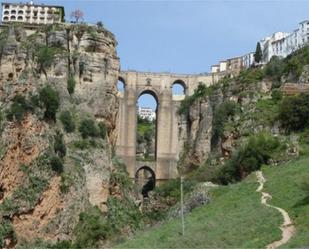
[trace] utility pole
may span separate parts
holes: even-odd
[[[184,210],[183,195],[183,176],[181,176],[181,185],[180,183],[181,187],[180,185],[181,191],[181,213],[182,229],[182,234],[184,237],[185,233],[185,229],[184,216]]]

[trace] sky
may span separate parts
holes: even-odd
[[[52,1],[34,0],[34,3],[64,5],[66,14],[66,20],[70,20],[70,12],[78,8],[84,12],[84,22],[95,23],[101,20],[107,29],[114,33],[118,42],[117,52],[120,59],[122,70],[129,70],[160,72],[189,73],[201,73],[210,71],[210,66],[217,63],[221,60],[241,55],[255,50],[257,41],[277,31],[290,32],[297,28],[299,22],[309,19],[309,0],[177,0],[166,1],[162,0],[151,1],[147,0],[140,1],[124,0],[78,0]],[[11,2],[19,2],[22,0],[7,0]]]

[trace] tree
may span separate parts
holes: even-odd
[[[83,19],[84,15],[84,13],[79,9],[75,9],[77,10],[72,11],[70,17],[72,18],[70,19],[75,19],[75,22],[78,23],[80,19]]]
[[[58,92],[54,90],[51,86],[48,85],[43,88],[39,91],[40,101],[44,104],[45,110],[45,111],[44,115],[47,120],[56,120],[56,113],[60,105],[60,100]]]
[[[42,47],[38,48],[36,55],[36,59],[38,66],[38,71],[39,73],[43,72],[47,80],[47,74],[46,70],[51,66],[53,62],[55,57],[55,53],[54,49],[44,46]]]
[[[262,52],[260,43],[258,42],[256,47],[256,51],[254,55],[254,58],[256,63],[260,63],[262,59]]]

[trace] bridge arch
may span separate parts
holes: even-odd
[[[159,105],[159,100],[157,95],[154,90],[147,89],[143,89],[138,95],[136,99],[137,114],[136,121],[137,119],[136,126],[136,160],[140,161],[141,160],[154,161],[157,157],[157,140],[158,128],[157,121]],[[139,101],[144,102],[144,106],[139,104]],[[139,110],[140,107],[144,107],[144,109]]]
[[[148,197],[148,193],[154,189],[156,185],[156,177],[155,173],[152,168],[146,165],[144,165],[137,170],[135,174],[135,183],[139,188],[144,198],[146,197],[147,198]]]
[[[187,95],[187,87],[186,83],[182,80],[180,79],[178,79],[174,81],[173,82],[171,86],[172,90],[172,94],[175,95]]]
[[[126,87],[126,83],[125,80],[121,77],[119,77],[117,83],[117,88],[118,92],[123,93],[124,93]]]

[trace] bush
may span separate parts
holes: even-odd
[[[217,174],[217,181],[222,184],[227,184],[231,182],[239,181],[248,175],[253,171],[260,169],[261,165],[267,164],[269,160],[277,151],[282,151],[286,148],[280,144],[279,140],[271,135],[270,134],[260,133],[261,134],[253,135],[249,138],[248,143],[241,147],[232,155],[231,159],[226,162],[222,168],[220,168]]]
[[[66,148],[63,138],[63,134],[59,131],[57,131],[55,136],[54,139],[55,139],[54,142],[54,150],[57,155],[62,158],[66,155]]]
[[[48,46],[44,46],[39,48],[35,51],[37,51],[35,55],[36,57],[36,61],[38,65],[38,69],[39,73],[43,72],[44,73],[46,78],[47,78],[47,74],[46,70],[51,66],[54,60],[55,54],[55,49],[47,47]]]
[[[98,132],[99,136],[103,139],[105,139],[107,130],[105,124],[103,122],[99,122],[98,125]]]
[[[292,54],[286,57],[284,60],[285,63],[284,74],[288,76],[292,76],[292,80],[296,82],[299,78],[302,72],[303,68],[304,65],[308,65],[309,63],[309,47],[308,45],[296,51]]]
[[[1,109],[0,110],[0,130],[1,128],[3,120],[4,122],[4,117]]]
[[[75,131],[75,123],[73,118],[70,112],[71,111],[63,111],[60,115],[60,120],[62,123],[64,127],[64,130],[69,133]]]
[[[63,171],[63,165],[61,159],[57,156],[52,156],[50,159],[50,163],[52,170],[58,173],[59,174],[61,174]]]
[[[15,239],[15,234],[14,229],[10,222],[6,220],[2,220],[4,219],[2,218],[0,226],[0,246],[3,248],[5,248],[5,239],[9,238],[14,239]]]
[[[50,86],[45,86],[45,87],[41,89],[39,93],[40,99],[40,101],[44,104],[45,110],[44,117],[48,120],[56,120],[56,113],[59,107],[60,103],[60,101],[58,93]]]
[[[47,180],[42,177],[35,176],[32,172],[28,172],[28,178],[25,183],[17,187],[17,188],[10,197],[6,198],[0,206],[0,213],[4,216],[10,216],[34,208],[41,194],[46,188],[48,184]]]
[[[197,88],[191,96],[186,96],[186,98],[182,101],[180,106],[178,110],[178,114],[184,114],[188,115],[189,111],[189,109],[193,104],[193,103],[199,99],[204,97],[209,96],[213,93],[217,86],[214,85],[212,86],[207,87],[206,85],[201,82],[200,82]]]
[[[102,22],[103,21],[99,21],[95,24],[100,28],[103,28],[104,26]]]
[[[104,218],[102,213],[98,207],[93,207],[84,212],[80,213],[79,217],[79,221],[75,228],[74,232],[76,240],[74,247],[79,248],[97,248],[99,241],[107,238],[111,233],[110,229],[111,229]]]
[[[217,144],[218,140],[220,139],[223,134],[224,130],[224,125],[228,119],[230,117],[235,115],[239,110],[239,106],[236,102],[232,101],[226,101],[228,102],[224,102],[217,106],[214,112],[213,120],[212,125],[213,128],[212,143],[213,146]]]
[[[67,81],[67,89],[70,95],[74,93],[76,83],[74,78],[73,77],[69,77],[69,79]]]
[[[85,119],[83,120],[82,120],[80,125],[79,127],[79,131],[84,139],[88,137],[95,137],[99,135],[99,133],[98,128],[97,128],[95,123],[94,120],[90,119]]]
[[[282,60],[277,56],[273,56],[269,62],[266,65],[264,69],[264,75],[274,80],[279,81],[280,81],[282,74],[283,76],[284,68],[284,64],[283,60]]]
[[[138,208],[135,204],[133,200],[128,198],[129,197],[123,197],[122,199],[115,197],[109,197],[107,202],[108,210],[108,224],[114,233],[116,232],[120,232],[124,228],[129,228],[134,230],[140,228],[142,224],[142,216]]]
[[[278,118],[282,126],[288,130],[286,131],[297,131],[302,130],[309,125],[309,94],[301,94],[297,96],[288,97],[284,98],[279,108],[279,114]]]
[[[172,179],[167,181],[167,182],[156,188],[155,187],[155,192],[161,196],[166,198],[167,197],[171,197],[177,199],[175,200],[180,200],[180,178],[176,178],[178,179]],[[186,179],[183,183],[183,189],[184,193],[188,193],[192,191],[194,187],[196,182],[193,180]]]
[[[20,121],[23,119],[26,112],[32,110],[32,108],[26,100],[26,98],[25,97],[20,95],[16,95],[13,100],[13,102],[10,108],[7,112],[7,118],[11,121],[15,120]]]
[[[99,147],[99,144],[93,139],[83,139],[81,140],[77,140],[73,142],[73,143],[74,148],[81,149],[79,150],[84,150],[88,149],[95,148]]]
[[[273,89],[271,95],[272,99],[276,102],[280,101],[282,99],[283,95],[281,91],[282,90],[277,89]]]

